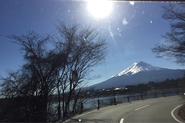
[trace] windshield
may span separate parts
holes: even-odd
[[[180,108],[174,109],[182,104],[184,91],[184,65],[185,61],[184,57],[185,37],[185,6],[184,2],[137,1],[87,0],[85,1],[49,0],[0,0],[0,63],[1,105],[3,105],[0,111],[1,114],[0,121],[16,122],[43,122],[50,121],[83,122],[151,122],[184,122],[185,108]],[[116,105],[116,107],[110,107],[110,105]],[[175,111],[180,113],[174,113]]]

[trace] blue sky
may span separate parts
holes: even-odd
[[[5,36],[13,34],[16,35],[21,35],[26,33],[27,31],[32,30],[42,35],[46,34],[50,34],[57,35],[56,25],[58,24],[58,21],[63,21],[64,23],[75,22],[85,25],[83,26],[92,25],[93,27],[97,27],[101,35],[107,36],[107,41],[108,50],[106,58],[102,62],[102,64],[94,68],[94,72],[91,73],[91,75],[101,75],[101,78],[91,81],[87,81],[92,84],[103,81],[120,72],[125,69],[133,63],[137,61],[143,61],[153,65],[166,68],[177,69],[184,69],[184,67],[180,66],[175,63],[167,60],[156,58],[155,55],[150,51],[156,44],[165,42],[161,35],[166,33],[170,28],[169,21],[162,19],[162,14],[163,10],[161,6],[169,4],[166,2],[136,2],[131,4],[130,2],[112,2],[112,8],[110,13],[106,17],[102,18],[97,18],[92,15],[88,10],[88,2],[82,1],[53,0],[0,0],[0,34]],[[0,75],[6,76],[6,70],[15,70],[19,68],[23,63],[23,59],[18,46],[2,36],[0,36]]]

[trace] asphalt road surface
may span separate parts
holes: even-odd
[[[172,96],[170,97],[166,97],[156,98],[144,100],[135,101],[130,103],[123,103],[121,104],[104,107],[99,110],[94,110],[87,112],[85,112],[70,119],[64,122],[67,123],[79,123],[79,121],[83,123],[157,123],[163,122],[168,123],[183,123],[183,121],[177,116],[178,106],[179,106],[184,103],[184,100],[179,96]]]

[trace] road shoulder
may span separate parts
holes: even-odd
[[[181,120],[181,121],[185,122],[185,104],[182,105],[182,106],[178,108],[177,114],[178,116]]]
[[[171,111],[174,112],[172,114],[173,116],[172,117],[179,123],[184,123],[185,121],[182,117],[183,116],[184,118],[185,113],[184,115],[185,112],[185,104],[181,104],[183,105],[180,105],[175,108],[173,108],[175,109]],[[183,111],[179,116],[179,111],[181,111],[182,109],[183,107],[183,109],[184,113]]]

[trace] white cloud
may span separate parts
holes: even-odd
[[[124,24],[122,25],[127,25],[128,23],[128,22],[125,17],[122,22]]]

